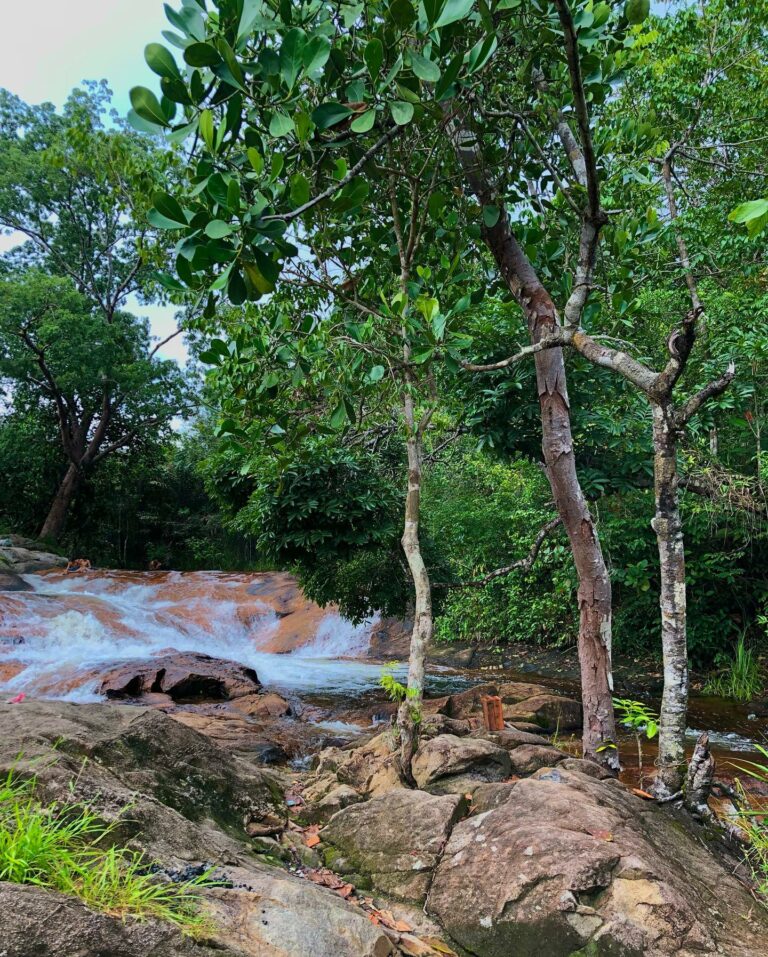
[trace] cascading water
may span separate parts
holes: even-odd
[[[376,620],[355,626],[333,610],[322,610],[302,597],[290,576],[278,574],[236,574],[216,572],[152,572],[93,571],[68,575],[58,572],[26,576],[32,591],[0,593],[0,691],[11,695],[18,692],[79,701],[94,700],[102,672],[115,663],[172,652],[199,652],[254,667],[263,684],[288,691],[324,691],[341,694],[376,686],[381,672],[380,664],[350,659],[365,656]]]

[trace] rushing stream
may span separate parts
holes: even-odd
[[[355,626],[331,609],[322,610],[302,596],[289,574],[269,573],[88,571],[70,574],[56,571],[24,576],[32,590],[0,593],[0,694],[10,697],[19,693],[81,702],[99,700],[97,690],[106,669],[132,659],[145,659],[172,651],[199,652],[254,667],[263,685],[311,701],[337,701],[339,711],[367,697],[378,687],[382,665],[370,659],[372,639],[380,625],[377,619]],[[691,698],[689,737],[692,743],[700,729],[708,731],[720,762],[743,759],[755,741],[765,741],[768,725],[764,715],[722,699],[699,696]],[[434,694],[490,678],[487,673],[459,673],[433,668],[429,684]],[[503,680],[539,681],[569,695],[579,691],[574,684],[527,671],[519,674],[504,672]],[[622,759],[629,768],[636,762],[634,744],[628,739],[622,748]],[[651,764],[654,756],[653,742],[645,748]]]

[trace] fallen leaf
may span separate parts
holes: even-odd
[[[428,944],[419,938],[409,934],[405,934],[400,937],[398,944],[401,952],[411,957],[430,957],[435,954],[434,949]]]
[[[436,937],[429,936],[422,939],[431,946],[433,950],[448,957],[457,957],[457,953],[440,939]]]
[[[318,834],[313,833],[305,835],[304,844],[309,848],[315,847],[322,842]]]
[[[397,920],[394,929],[401,933],[407,933],[413,930],[412,926],[406,922],[402,920]]]
[[[631,792],[637,796],[647,800],[655,800],[653,795],[641,789],[637,788],[631,788]]]

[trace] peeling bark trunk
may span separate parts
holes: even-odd
[[[81,477],[80,471],[75,464],[71,462],[58,489],[40,533],[40,538],[56,543],[64,530],[70,505],[80,483]]]
[[[612,677],[611,587],[597,533],[577,476],[571,429],[563,349],[553,348],[536,353],[535,361],[542,426],[542,449],[556,506],[568,536],[579,581],[579,651],[584,718],[583,755],[616,772],[619,768],[612,697],[613,686]],[[483,228],[483,238],[496,263],[502,277],[527,318],[531,342],[535,344],[559,329],[555,306],[512,231],[507,211],[502,207],[496,225]],[[491,179],[483,166],[483,158],[477,146],[477,138],[470,128],[465,129],[462,114],[456,114],[447,128],[468,186],[483,206],[500,203]]]
[[[431,587],[428,572],[422,556],[419,533],[422,468],[422,434],[413,427],[413,406],[411,397],[406,397],[406,407],[408,474],[408,484],[402,545],[414,583],[415,600],[413,629],[411,637],[406,697],[399,707],[398,718],[401,746],[401,765],[403,773],[409,783],[414,784],[411,769],[412,758],[417,746],[424,684],[426,655],[433,631]]]
[[[671,406],[665,403],[653,405],[654,472],[655,514],[652,525],[657,537],[661,579],[660,598],[662,641],[664,664],[664,685],[659,727],[658,769],[653,789],[658,797],[665,798],[681,790],[683,780],[685,732],[688,697],[688,674],[686,620],[686,591],[684,546],[678,496],[677,451],[677,429]]]

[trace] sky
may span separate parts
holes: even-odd
[[[30,103],[52,102],[59,109],[71,90],[85,79],[106,79],[114,93],[113,104],[123,116],[130,107],[128,91],[134,85],[157,86],[157,79],[144,63],[143,50],[147,43],[161,39],[161,31],[167,27],[162,0],[0,0],[2,10],[0,36],[0,85]],[[132,312],[149,318],[156,339],[163,339],[175,329],[174,308],[165,306],[141,306],[133,300],[126,305]],[[178,337],[157,353],[184,363],[188,354],[182,339]],[[18,236],[0,236],[0,252],[7,250],[19,240]]]

